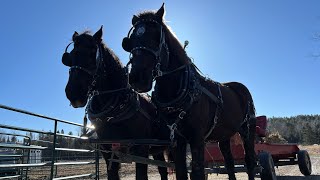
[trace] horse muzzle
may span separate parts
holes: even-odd
[[[86,104],[86,102],[76,101],[71,102],[70,100],[70,105],[75,108],[81,108],[85,106]]]

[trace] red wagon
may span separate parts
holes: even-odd
[[[258,139],[255,145],[255,150],[258,160],[257,173],[259,173],[262,180],[272,180],[276,179],[276,176],[274,166],[294,165],[298,165],[300,170],[302,174],[306,176],[310,175],[312,170],[310,158],[308,152],[304,150],[300,150],[297,144],[283,144],[267,143],[262,141],[262,137],[266,136],[267,119],[266,116],[258,116],[257,119],[257,125],[256,129],[257,139]],[[226,170],[224,168],[220,168],[224,163],[224,159],[221,153],[217,143],[210,143],[206,145],[205,154],[205,160],[207,168],[205,173],[226,173]],[[234,157],[236,166],[235,167],[235,172],[242,172],[246,171],[244,160],[245,154],[241,139],[239,134],[236,134],[231,141],[231,147],[232,153]]]

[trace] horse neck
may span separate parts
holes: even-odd
[[[104,46],[103,56],[102,73],[97,81],[97,87],[100,88],[96,90],[110,90],[119,89],[125,87],[127,84],[127,78],[124,72],[124,68],[114,55],[111,54],[110,50],[105,47]]]
[[[111,54],[110,50],[108,49],[103,45],[103,62],[100,66],[101,69],[99,69],[100,73],[96,83],[96,87],[95,90],[100,91],[100,92],[119,89],[123,88],[127,86],[127,78],[124,72],[123,66],[118,61],[116,56]],[[104,110],[104,107],[114,100],[116,97],[114,93],[111,94],[107,93],[108,94],[104,94],[96,96],[90,101],[91,105],[91,110],[95,112],[100,112]]]

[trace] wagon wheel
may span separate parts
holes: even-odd
[[[299,150],[297,156],[298,154],[298,165],[301,173],[306,176],[310,175],[312,171],[312,169],[310,157],[307,151],[305,150]]]
[[[259,160],[261,167],[262,165],[262,170],[260,174],[261,180],[277,180],[276,175],[274,167],[274,163],[271,154],[267,152],[262,152],[257,156],[259,156]]]

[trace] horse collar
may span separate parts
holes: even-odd
[[[158,93],[156,88],[152,95],[152,100],[158,108],[160,113],[160,117],[164,117],[163,119],[165,120],[171,132],[169,137],[173,143],[174,136],[174,132],[186,139],[178,127],[180,122],[186,115],[193,104],[195,102],[199,99],[202,93],[209,97],[213,101],[215,102],[218,107],[213,119],[212,125],[205,137],[206,139],[215,127],[221,111],[223,103],[221,90],[220,89],[220,83],[214,82],[217,85],[218,95],[215,95],[201,85],[199,80],[196,74],[196,70],[190,65],[185,66],[187,69],[181,81],[184,82],[183,87],[179,91],[179,96],[173,100],[169,102],[165,103],[159,101]],[[173,120],[169,117],[175,117]]]
[[[93,110],[92,103],[93,99],[91,98],[89,104],[88,102],[87,111],[89,118],[92,122],[97,123],[104,121],[108,123],[115,123],[131,118],[140,108],[140,103],[139,99],[138,94],[130,89],[126,89],[126,90],[122,92],[119,96],[112,96],[110,102],[109,100],[109,104],[105,105],[101,112],[94,112]]]

